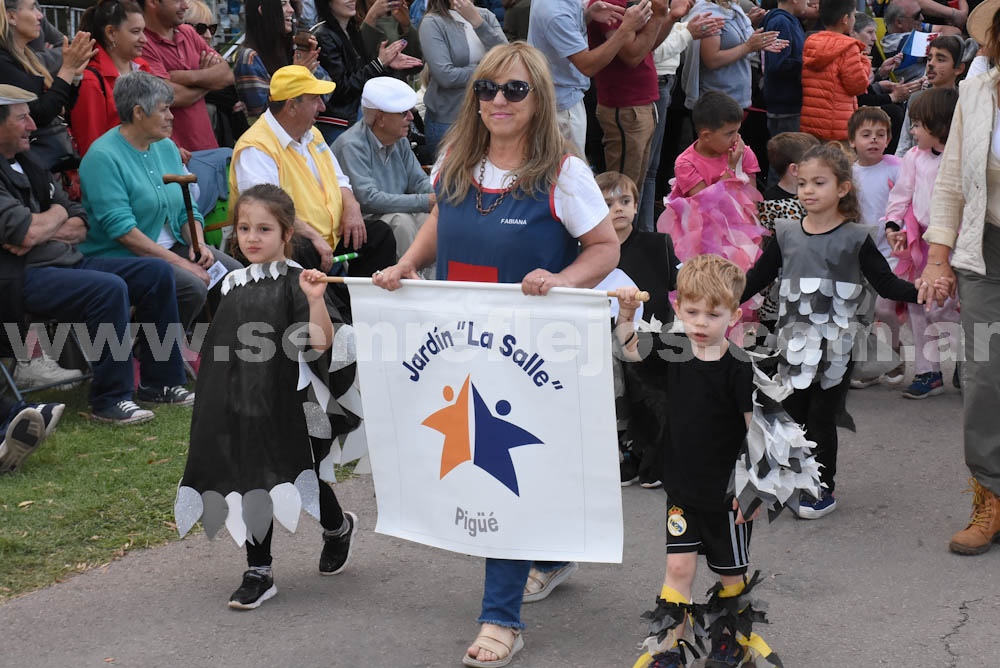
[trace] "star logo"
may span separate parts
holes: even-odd
[[[540,439],[526,430],[503,418],[511,413],[511,402],[502,399],[496,402],[493,411],[487,404],[479,390],[471,381],[471,376],[467,376],[456,397],[454,389],[450,385],[443,388],[443,397],[449,404],[428,416],[421,424],[444,434],[441,460],[440,480],[462,463],[470,461],[519,496],[517,476],[509,450],[523,445],[544,444]],[[472,397],[474,424],[474,440],[470,424],[469,408],[470,390]]]

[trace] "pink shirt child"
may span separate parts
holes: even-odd
[[[707,187],[721,180],[724,176],[731,175],[727,173],[729,156],[724,154],[714,158],[705,157],[695,150],[695,144],[693,143],[678,156],[675,162],[675,178],[671,194],[671,198],[686,197],[692,188],[703,182]],[[754,183],[754,176],[761,170],[757,159],[750,147],[746,146],[743,154],[742,165],[743,172],[749,177],[750,183]]]

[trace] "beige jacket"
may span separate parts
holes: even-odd
[[[934,187],[929,226],[923,237],[925,241],[944,245],[954,249],[950,264],[955,268],[985,275],[982,245],[987,203],[987,164],[998,103],[997,86],[1000,81],[1000,68],[994,67],[987,73],[961,83],[960,96]]]

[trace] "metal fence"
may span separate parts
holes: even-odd
[[[235,42],[242,32],[242,18],[239,13],[242,7],[242,2],[236,2],[229,5],[223,3],[216,6],[216,15],[219,19],[220,28],[216,34],[215,47],[221,51],[225,46]],[[61,5],[38,5],[46,18],[63,34],[72,38],[78,31],[84,8]],[[213,6],[214,2],[210,1],[209,6]]]
[[[81,17],[84,11],[84,8],[71,7],[63,5],[40,5],[40,8],[49,22],[53,24],[63,34],[72,37],[78,30]]]

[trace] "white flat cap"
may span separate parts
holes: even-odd
[[[37,99],[37,95],[18,87],[3,83],[0,87],[0,106],[4,106],[30,102]]]
[[[361,101],[362,107],[393,113],[400,113],[410,110],[416,105],[417,95],[410,85],[398,79],[383,76],[373,78],[367,81],[363,89]]]

